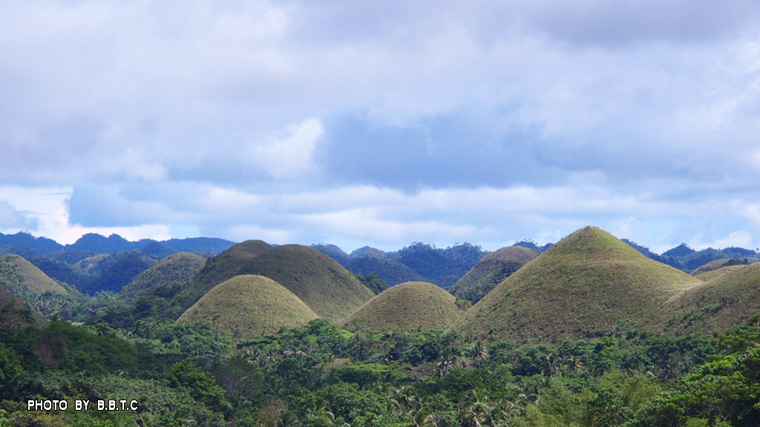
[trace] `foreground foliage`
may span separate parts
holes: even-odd
[[[750,426],[760,417],[760,330],[756,325],[737,328],[718,335],[654,336],[638,331],[618,331],[596,340],[565,341],[556,346],[532,345],[518,347],[508,340],[486,345],[443,329],[410,331],[402,334],[354,332],[318,319],[305,326],[250,340],[234,346],[229,336],[219,333],[208,323],[180,324],[140,321],[133,329],[114,329],[104,323],[79,327],[57,321],[44,328],[9,328],[0,333],[0,425],[181,426],[185,425],[302,426],[597,426],[614,425],[637,426]],[[73,411],[75,399],[134,399],[139,403],[138,411]],[[67,411],[27,411],[26,399],[68,399]]]

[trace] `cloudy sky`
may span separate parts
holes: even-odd
[[[117,233],[129,239],[210,236],[234,240],[261,239],[274,243],[335,243],[349,251],[365,245],[394,250],[418,240],[443,247],[467,241],[493,250],[525,238],[548,243],[590,223],[661,252],[684,241],[693,247],[760,246],[760,7],[756,0],[635,0],[408,1],[35,1],[0,0],[0,233],[25,231],[69,244],[86,232]]]

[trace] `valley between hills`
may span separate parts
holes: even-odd
[[[594,227],[585,227],[548,246],[523,241],[490,253],[470,243],[441,249],[417,242],[394,253],[366,247],[347,254],[335,245],[273,245],[256,239],[239,243],[207,238],[130,242],[116,236],[87,235],[71,246],[24,234],[0,236],[0,425],[348,425],[352,426],[689,425],[750,426],[760,417],[760,265],[758,252],[740,248],[694,250],[683,244],[660,255]],[[139,401],[138,411],[28,411],[24,406],[29,399],[106,400],[121,397]]]

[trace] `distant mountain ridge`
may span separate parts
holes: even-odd
[[[7,235],[0,232],[0,253],[16,253],[24,257],[24,254],[16,251],[26,251],[30,249],[40,254],[47,255],[57,251],[76,251],[89,252],[93,254],[99,254],[103,253],[112,254],[119,252],[136,250],[142,252],[159,252],[163,248],[163,255],[181,252],[190,252],[205,256],[213,256],[232,246],[235,242],[219,238],[199,237],[178,239],[174,238],[163,241],[159,241],[152,239],[142,239],[138,241],[130,241],[117,234],[113,234],[107,237],[96,233],[87,233],[72,244],[63,245],[51,239],[43,237],[35,237],[28,233],[21,232]]]
[[[450,287],[474,266],[482,258],[489,253],[479,246],[468,243],[458,244],[443,249],[419,242],[415,242],[397,251],[387,252],[367,246],[354,250],[350,255],[335,245],[329,244],[313,244],[311,247],[331,257],[353,273],[366,275],[374,273],[381,279],[391,286],[408,281],[426,281],[444,288]]]

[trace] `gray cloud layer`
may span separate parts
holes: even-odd
[[[196,2],[171,5],[150,1],[112,3],[53,1],[5,4],[0,23],[0,185],[34,187],[69,186],[68,221],[86,227],[139,227],[145,224],[190,227],[238,240],[268,236],[275,239],[403,244],[415,240],[494,242],[494,246],[527,237],[552,239],[592,222],[649,245],[726,242],[760,245],[760,215],[757,203],[760,154],[755,135],[760,134],[760,11],[754,1],[723,3],[703,1],[603,1],[427,2]],[[0,229],[22,228],[12,200],[0,194],[6,212]]]

